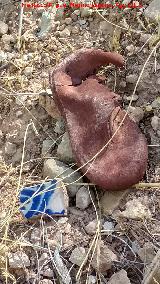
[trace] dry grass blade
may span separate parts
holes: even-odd
[[[160,250],[159,250],[156,255],[152,262],[150,267],[149,267],[145,276],[142,282],[142,284],[158,283],[159,284],[159,282],[155,279],[154,278],[156,273],[158,275],[160,272]]]
[[[21,6],[20,13],[19,26],[18,35],[18,39],[17,46],[19,50],[21,47],[21,40],[22,28],[23,16],[24,8],[24,4],[25,0],[21,0]]]

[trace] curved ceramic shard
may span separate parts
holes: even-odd
[[[71,55],[55,68],[50,77],[51,86],[58,106],[66,121],[71,142],[73,153],[77,162],[78,166],[86,165],[81,169],[91,181],[105,189],[112,190],[125,189],[139,181],[144,175],[147,164],[147,146],[145,138],[136,124],[127,115],[122,125],[115,135],[115,133],[126,113],[121,108],[121,100],[120,96],[109,90],[105,85],[101,84],[97,77],[93,76],[99,67],[112,63],[119,67],[123,65],[123,58],[119,54],[104,52],[100,50],[88,49],[83,49]],[[105,147],[106,145],[114,134],[112,141]],[[97,156],[98,151],[102,152]],[[94,155],[97,158],[93,159]],[[100,150],[104,147],[103,151]]]
[[[66,193],[66,190],[63,184],[63,183],[56,179],[55,179],[48,182],[42,184],[34,185],[36,186],[25,187],[21,189],[19,197],[20,203],[20,210],[24,216],[24,217],[28,219],[33,217],[38,216],[43,214],[44,216],[53,215],[61,215],[63,216],[67,214],[68,200]]]

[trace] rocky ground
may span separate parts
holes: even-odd
[[[156,266],[159,262],[160,232],[159,220],[160,196],[158,183],[160,183],[160,74],[159,41],[160,26],[156,18],[156,11],[160,9],[159,0],[143,0],[143,7],[138,12],[134,9],[127,9],[118,12],[118,9],[98,11],[89,8],[77,9],[69,8],[56,10],[52,8],[47,9],[48,14],[44,16],[44,8],[34,9],[24,9],[22,25],[19,23],[20,7],[19,2],[0,0],[0,36],[1,40],[0,53],[0,72],[1,76],[0,95],[0,198],[0,223],[1,227],[0,260],[0,283],[32,283],[37,284],[68,283],[139,284],[156,283],[160,282]],[[105,75],[107,85],[122,96],[124,108],[128,111],[130,115],[140,126],[148,141],[149,155],[148,167],[141,188],[115,192],[107,192],[87,184],[87,180],[81,177],[81,173],[75,173],[67,182],[73,185],[68,185],[69,205],[67,217],[43,218],[30,222],[24,220],[18,210],[17,188],[43,181],[45,177],[54,178],[58,173],[63,176],[65,171],[73,172],[76,167],[64,122],[57,111],[55,104],[49,97],[51,93],[48,76],[49,70],[69,54],[83,47],[93,47],[120,52],[126,60],[125,70],[120,71],[111,66],[103,69],[99,72]],[[22,26],[20,48],[17,35]],[[127,107],[132,99],[132,107]],[[157,187],[152,187],[153,183],[157,183]],[[73,182],[79,178],[78,184]],[[152,183],[150,188],[146,183]]]

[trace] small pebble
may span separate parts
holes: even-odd
[[[127,101],[132,101],[130,100],[134,101],[137,101],[138,99],[138,95],[135,95],[131,96],[124,96],[124,99]]]
[[[54,132],[60,135],[64,133],[65,131],[65,126],[64,121],[61,117],[59,120],[57,120],[54,130]]]
[[[55,53],[58,49],[59,48],[55,45],[52,46],[53,51],[55,51]]]
[[[145,108],[146,113],[147,112],[151,112],[153,109],[151,105],[147,105]]]
[[[84,18],[82,17],[86,18],[84,17],[90,17],[92,13],[92,9],[91,9],[87,7],[85,8],[81,8],[81,17]]]
[[[72,22],[72,18],[69,17],[65,19],[65,24],[70,25]]]
[[[131,84],[135,84],[137,82],[138,76],[135,74],[131,74],[127,76],[126,77],[126,82]]]
[[[5,44],[10,44],[10,42],[14,42],[14,37],[12,35],[4,34],[2,37],[2,42]]]
[[[96,284],[97,282],[97,277],[92,275],[91,274],[88,278],[88,284]]]
[[[29,267],[30,266],[30,262],[29,258],[24,252],[18,251],[14,253],[9,253],[8,255],[9,267],[14,269],[21,268]]]
[[[132,44],[126,47],[126,51],[128,51],[129,55],[133,54],[135,50],[134,44],[133,46]]]
[[[84,19],[80,20],[79,21],[80,26],[81,25],[85,25],[86,24],[86,20]]]
[[[54,283],[50,280],[48,279],[44,279],[40,281],[39,284],[52,284]]]
[[[80,15],[80,10],[79,9],[75,10],[72,14],[74,14],[78,16]]]
[[[64,37],[62,36],[66,37],[70,36],[70,30],[67,28],[65,28],[62,32],[61,30],[60,36],[61,36]]]
[[[65,24],[63,24],[59,26],[59,31],[63,31],[65,27]]]
[[[78,34],[80,30],[78,26],[74,26],[72,29],[72,34]]]
[[[83,187],[81,187],[78,191],[76,195],[76,207],[83,210],[87,208],[91,203],[91,200],[90,195],[88,189],[88,187],[87,189],[84,185]]]
[[[16,145],[12,143],[8,142],[6,142],[5,147],[5,154],[10,156],[16,153]]]
[[[133,120],[137,123],[138,123],[143,119],[144,115],[144,111],[139,107],[134,107],[130,106],[129,109],[129,115],[132,119]]]
[[[75,13],[72,13],[71,16],[72,19],[75,23],[77,21],[78,17]]]
[[[42,150],[42,156],[45,157],[43,156],[48,156],[51,152],[52,146],[54,146],[54,141],[51,140],[51,139],[47,139],[43,141]]]
[[[3,49],[5,50],[3,51],[10,52],[12,51],[12,48],[10,44],[5,44]]]
[[[126,86],[126,82],[125,81],[121,81],[120,83],[120,87],[123,88],[127,87]]]
[[[160,85],[160,78],[158,78],[156,82],[157,85]]]
[[[88,223],[89,224],[85,226],[85,231],[90,235],[94,235],[96,231],[97,225],[97,220],[96,219],[92,221]]]
[[[0,63],[5,61],[7,59],[7,55],[8,54],[4,53],[4,51],[0,50]]]
[[[32,67],[29,66],[24,69],[24,74],[27,76],[31,76],[33,71],[33,67],[31,66]]]
[[[69,259],[70,263],[71,261],[72,263],[78,265],[76,266],[81,266],[81,265],[85,258],[86,254],[85,248],[81,247],[78,247],[73,250]]]
[[[5,23],[1,21],[0,22],[0,35],[3,35],[7,33],[8,31],[8,25]]]
[[[151,34],[148,34],[142,33],[140,37],[140,42],[144,43],[143,44],[147,42],[151,36]]]
[[[114,224],[112,222],[106,221],[103,225],[103,229],[106,230],[108,235],[112,234],[112,233],[114,230]]]
[[[160,129],[160,118],[157,116],[153,116],[151,120],[151,125],[155,132],[156,131]]]
[[[159,109],[160,107],[160,96],[158,97],[152,102],[151,106],[156,109],[156,108]]]

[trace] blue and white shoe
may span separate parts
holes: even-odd
[[[63,183],[59,181],[55,178],[54,180],[33,186],[29,187],[26,187],[22,188],[19,196],[20,204],[20,210],[24,216],[28,219],[32,217],[34,217],[38,215],[58,215],[65,216],[67,215],[68,201],[68,197],[66,189]]]

